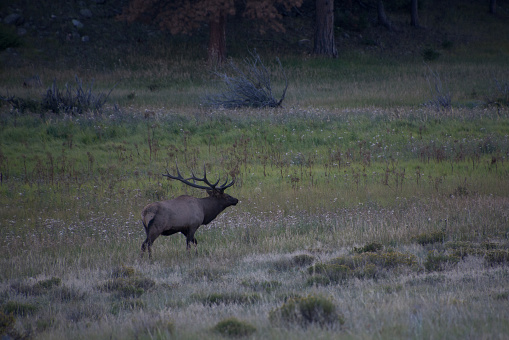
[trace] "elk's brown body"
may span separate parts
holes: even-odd
[[[168,236],[180,232],[186,236],[187,249],[189,249],[191,243],[197,244],[194,234],[201,225],[206,225],[216,218],[218,214],[228,207],[238,203],[238,199],[224,193],[225,189],[233,185],[234,181],[228,184],[227,181],[222,185],[217,187],[219,181],[214,184],[209,183],[206,177],[206,171],[203,178],[198,178],[193,174],[192,178],[184,179],[180,174],[177,167],[178,176],[173,176],[168,173],[163,176],[178,180],[190,186],[201,189],[205,189],[209,196],[204,198],[200,198],[184,195],[171,200],[157,202],[147,205],[143,210],[141,215],[147,238],[143,243],[141,248],[142,254],[148,249],[149,257],[151,257],[151,247],[156,238],[161,235]],[[207,186],[198,185],[194,183],[189,182],[189,180],[204,182]]]

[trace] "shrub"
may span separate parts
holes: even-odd
[[[61,279],[57,277],[52,277],[52,278],[44,280],[37,282],[34,286],[34,288],[40,288],[46,290],[48,290],[54,287],[60,286],[61,284]]]
[[[446,236],[445,232],[441,231],[433,231],[429,233],[423,233],[416,236],[412,237],[412,242],[414,242],[424,246],[425,245],[434,243],[439,242],[443,242]]]
[[[269,315],[270,321],[275,324],[281,324],[289,326],[295,324],[305,327],[309,325],[316,324],[325,327],[332,327],[337,324],[342,325],[344,322],[341,315],[336,311],[336,307],[331,301],[324,297],[311,295],[307,297],[290,299],[279,308],[272,310]]]
[[[304,266],[309,265],[313,263],[315,258],[313,256],[306,254],[299,254],[301,255],[296,255],[292,257],[292,261],[295,265],[300,266]]]
[[[136,272],[134,268],[129,266],[122,265],[117,268],[114,269],[112,273],[112,277],[117,278],[121,278],[119,277],[126,278],[132,277],[138,275],[140,274]]]
[[[382,270],[388,270],[403,266],[416,267],[417,263],[415,255],[411,254],[407,254],[395,251],[387,251],[385,252],[362,252],[361,254],[350,256],[343,256],[332,259],[324,263],[318,263],[308,268],[308,274],[313,275],[307,281],[307,285],[325,285],[333,283],[340,283],[354,277],[361,279],[372,278],[376,278]],[[374,246],[370,245],[366,249],[373,249]]]
[[[455,255],[451,255],[440,253],[435,252],[437,251],[430,251],[427,256],[424,265],[427,271],[441,271],[446,269],[458,263],[461,258]]]
[[[52,291],[51,296],[53,299],[58,300],[62,302],[81,301],[85,300],[86,294],[82,292],[75,288],[69,288],[65,286],[63,286],[59,288]]]
[[[42,107],[40,102],[29,98],[24,98],[13,96],[9,97],[3,96],[0,95],[0,100],[4,101],[10,104],[12,108],[13,109],[21,113],[23,113],[27,111],[32,112],[36,112],[41,111]]]
[[[321,285],[323,286],[328,285],[332,283],[331,279],[327,276],[323,275],[313,275],[307,279],[306,284],[308,286]]]
[[[487,100],[488,104],[494,104],[498,105],[505,106],[509,105],[509,82],[507,81],[500,81],[497,79],[495,79],[495,85],[493,93],[491,94]]]
[[[40,295],[46,293],[53,288],[61,285],[61,278],[54,277],[49,279],[40,281],[32,285],[25,284],[21,283],[12,283],[11,288],[20,294],[27,295]]]
[[[28,303],[23,303],[15,301],[8,301],[3,307],[3,311],[7,314],[12,314],[20,316],[25,316],[33,314],[38,310],[38,307],[32,304]]]
[[[444,89],[440,75],[432,70],[428,67],[431,76],[428,76],[427,79],[431,94],[433,98],[424,104],[424,106],[433,108],[439,111],[443,109],[447,110],[451,109],[452,105],[452,97],[450,91]],[[431,84],[431,77],[433,80],[433,87]]]
[[[76,83],[76,87],[74,88],[65,84],[65,90],[59,89],[55,80],[51,87],[46,92],[42,99],[42,108],[56,113],[77,114],[81,114],[90,111],[100,112],[102,108],[113,89],[110,90],[108,94],[92,92],[93,82],[84,90],[82,82],[76,75],[75,79]]]
[[[203,303],[208,305],[221,304],[249,304],[254,303],[260,300],[260,296],[257,294],[251,294],[235,293],[213,293],[205,295],[198,294],[191,296],[195,299]]]
[[[358,248],[354,247],[354,252],[360,253],[369,252],[377,252],[383,249],[383,245],[379,243],[375,242],[374,242],[366,244],[364,247]]]
[[[15,322],[16,321],[14,315],[11,313],[5,313],[1,311],[0,312],[0,335],[2,335],[2,340],[4,334],[7,334],[13,330]]]
[[[204,100],[206,105],[214,107],[234,108],[243,107],[276,107],[280,106],[285,96],[288,85],[287,79],[282,67],[281,62],[277,59],[281,72],[285,78],[286,82],[286,86],[283,92],[281,99],[277,100],[273,97],[270,73],[261,60],[258,54],[254,52],[251,57],[244,60],[244,68],[238,66],[231,60],[229,66],[234,76],[230,76],[225,73],[216,73],[217,76],[221,78],[226,88],[222,93],[206,96]]]
[[[403,253],[395,251],[388,251],[384,252],[380,252],[376,253],[368,252],[357,255],[340,257],[331,260],[328,262],[347,266],[353,270],[363,267],[369,264],[375,265],[381,268],[388,269],[394,268],[398,266],[412,266],[417,263],[415,255]]]
[[[273,291],[282,286],[281,282],[277,281],[257,281],[243,280],[241,284],[246,287],[250,288],[257,291],[265,291],[269,293]]]
[[[115,315],[117,315],[118,314],[120,310],[133,310],[142,309],[146,307],[145,302],[139,299],[127,299],[125,300],[116,301],[112,304],[111,313]]]
[[[224,336],[236,337],[240,337],[249,336],[256,332],[256,328],[250,324],[244,321],[239,320],[233,317],[220,321],[214,328],[214,330]]]
[[[509,291],[505,291],[505,292],[498,293],[493,296],[495,298],[493,299],[500,300],[509,300]]]
[[[346,280],[352,276],[352,270],[348,266],[339,264],[331,263],[318,263],[308,268],[308,273],[313,275],[317,274],[327,278],[332,282],[337,283],[341,282]]]
[[[36,113],[50,111],[55,113],[76,114],[81,114],[92,111],[95,112],[101,112],[103,107],[112,91],[113,87],[107,94],[102,93],[96,93],[92,92],[93,82],[84,90],[82,82],[76,75],[75,79],[76,83],[76,88],[66,84],[63,90],[58,87],[55,80],[49,89],[42,95],[42,99],[39,101],[29,98],[23,98],[14,96],[8,97],[4,96],[0,96],[0,100],[5,101],[10,104],[13,109],[22,113],[28,111]]]
[[[505,263],[509,262],[509,250],[497,249],[495,250],[489,250],[486,252],[485,259],[488,265],[496,265]]]
[[[109,280],[100,287],[100,289],[110,292],[116,292],[119,296],[124,297],[138,297],[142,295],[145,291],[151,288],[155,285],[154,281],[150,279],[139,277],[132,277],[128,278],[121,277]]]

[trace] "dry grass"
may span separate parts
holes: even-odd
[[[388,208],[368,204],[350,208],[330,207],[316,214],[296,207],[272,211],[255,208],[263,199],[244,201],[233,211],[228,211],[209,226],[200,228],[198,254],[185,252],[184,238],[176,236],[157,240],[154,247],[154,261],[138,258],[138,249],[143,237],[138,221],[124,216],[109,218],[102,213],[81,213],[80,226],[72,222],[45,221],[29,233],[17,232],[2,242],[1,306],[15,303],[36,306],[34,313],[17,315],[16,329],[21,334],[35,333],[38,338],[165,338],[171,336],[182,338],[219,337],[212,327],[224,319],[235,317],[255,326],[253,337],[274,338],[406,338],[434,337],[471,338],[485,337],[502,339],[509,329],[507,307],[507,263],[491,265],[480,255],[467,256],[453,266],[438,272],[426,270],[424,266],[429,249],[442,249],[440,240],[437,245],[421,245],[413,241],[414,236],[445,229],[445,242],[462,240],[474,244],[489,241],[499,250],[509,247],[506,239],[509,203],[506,197],[481,196],[454,198],[439,196],[420,199],[406,199]],[[294,260],[296,256],[306,254],[317,263],[356,255],[355,250],[374,240],[398,252],[415,256],[418,265],[403,270],[382,266],[376,278],[353,278],[327,285],[308,285],[308,265]],[[305,297],[311,294],[323,296],[332,302],[344,320],[342,327],[322,328],[316,324],[305,328],[272,327],[268,315],[291,297]],[[260,289],[256,282],[273,282],[270,289]]]

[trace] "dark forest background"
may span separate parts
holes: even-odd
[[[127,55],[149,55],[166,58],[169,49],[172,56],[193,60],[207,60],[207,47],[209,43],[210,24],[206,21],[199,21],[185,33],[165,29],[156,21],[145,20],[128,23],[118,18],[130,3],[126,0],[58,1],[20,1],[2,1],[0,5],[0,61],[3,68],[31,65],[58,67],[72,67],[101,70],[113,68],[118,58]],[[352,52],[402,59],[432,60],[445,53],[454,53],[483,58],[492,55],[507,55],[509,48],[509,3],[505,1],[474,0],[470,1],[451,1],[423,0],[417,1],[418,23],[412,21],[411,0],[387,0],[383,1],[367,0],[343,0],[334,2],[334,41],[339,58]],[[262,53],[308,57],[314,54],[317,1],[305,0],[298,6],[278,6],[278,29],[262,22],[247,18],[241,7],[232,15],[227,15],[225,28],[227,57],[246,56],[246,51],[255,49]],[[383,3],[385,17],[380,16],[380,3]],[[265,29],[260,29],[260,23],[264,25]]]

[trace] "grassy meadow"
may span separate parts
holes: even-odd
[[[112,109],[103,115],[65,117],[3,114],[1,134],[1,301],[5,329],[20,337],[53,338],[220,338],[239,333],[254,338],[503,338],[508,331],[509,175],[507,162],[509,121],[506,108],[486,107],[458,107],[442,112],[421,107],[337,109],[287,107],[275,110],[224,110],[188,109],[183,111],[130,109],[120,112]],[[199,228],[197,251],[186,252],[184,236],[159,237],[153,245],[154,260],[139,257],[140,246],[145,236],[140,220],[141,209],[148,203],[186,193],[201,197],[203,193],[161,177],[166,168],[174,173],[177,158],[182,172],[200,171],[205,164],[210,177],[234,175],[238,183],[227,191],[241,202],[225,211],[212,224]]]
[[[158,46],[151,52],[120,53],[112,48],[110,59],[96,67],[37,67],[29,64],[16,68],[0,68],[0,94],[38,99],[54,79],[62,87],[77,75],[87,86],[94,79],[94,91],[106,93],[114,87],[103,112],[68,116],[45,112],[18,112],[5,103],[0,106],[0,333],[10,339],[214,339],[233,338],[268,339],[505,339],[509,333],[509,174],[508,46],[506,41],[495,49],[471,44],[444,47],[438,60],[422,63],[422,56],[391,56],[346,51],[334,60],[291,54],[280,57],[290,83],[283,107],[276,109],[209,109],[199,99],[217,89],[216,77],[204,61],[174,54],[170,47]],[[226,192],[240,200],[196,233],[198,248],[187,251],[183,235],[157,238],[153,246],[153,259],[140,258],[140,247],[146,236],[139,215],[146,204],[187,194],[203,198],[205,193],[165,179],[161,173],[175,173],[176,159],[183,175],[206,168],[209,179],[234,177],[237,183]],[[261,54],[271,69],[276,93],[285,85],[272,53]],[[428,103],[444,93],[451,93],[452,107],[442,109]],[[45,86],[24,89],[21,79],[37,73]],[[442,93],[436,93],[436,84],[442,83]]]

